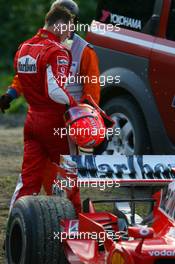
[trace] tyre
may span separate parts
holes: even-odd
[[[125,96],[120,96],[116,98],[112,99],[105,104],[103,108],[106,112],[116,123],[115,129],[120,129],[120,134],[114,132],[114,135],[112,140],[108,145],[106,152],[109,154],[119,153],[120,154],[130,155],[137,154],[137,155],[150,154],[151,150],[150,145],[149,135],[147,130],[143,116],[139,108],[134,101],[131,96]]]
[[[61,264],[68,263],[64,254],[63,246],[59,240],[55,235],[61,231],[60,220],[65,218],[68,219],[75,219],[75,213],[73,207],[71,203],[68,199],[58,197],[38,196],[26,196],[17,200],[9,216],[7,227],[6,242],[5,249],[6,247],[6,258],[8,264],[35,264],[33,263],[42,264]]]

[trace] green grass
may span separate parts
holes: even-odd
[[[0,74],[0,93],[1,95],[5,92],[7,88],[11,83],[13,79],[13,75],[11,74],[6,73],[8,72],[4,72]]]

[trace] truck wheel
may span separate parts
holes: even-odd
[[[114,136],[111,142],[109,142],[106,152],[109,154],[113,154],[116,153],[128,155],[138,154],[142,155],[143,154],[150,154],[151,150],[150,149],[150,142],[148,132],[145,123],[145,121],[138,107],[132,98],[132,97],[124,95],[126,96],[120,96],[109,101],[105,104],[103,108],[107,114],[111,116],[116,123],[115,129],[120,129],[120,134],[114,132]]]
[[[75,212],[73,207],[71,203],[68,199],[58,197],[38,196],[26,196],[17,200],[9,216],[7,227],[6,242],[5,249],[6,247],[6,255],[7,263],[20,264],[35,264],[33,263],[42,264],[48,263],[51,264],[61,264],[68,263],[65,256],[62,243],[59,240],[57,235],[61,230],[60,219],[75,219]]]

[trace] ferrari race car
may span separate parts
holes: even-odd
[[[62,156],[58,172],[58,180],[53,186],[53,196],[49,197],[45,196],[26,196],[17,200],[9,216],[7,227],[6,242],[6,260],[8,264],[43,264],[48,263],[95,264],[140,264],[144,263],[155,264],[175,264],[175,176],[173,156],[137,156],[133,157],[117,156]],[[116,191],[116,199],[111,199],[95,200],[87,199],[83,201],[81,212],[76,215],[74,208],[69,200],[65,198],[67,190],[74,191],[73,182],[79,187],[90,186],[96,188],[104,185]],[[112,205],[113,211],[100,211],[95,208],[103,203]],[[68,184],[62,188],[61,184],[61,179]],[[74,179],[71,183],[69,179]]]

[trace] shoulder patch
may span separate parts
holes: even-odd
[[[62,56],[58,57],[57,58],[57,64],[59,65],[63,65],[68,66],[69,64],[69,62],[66,57],[60,57]]]

